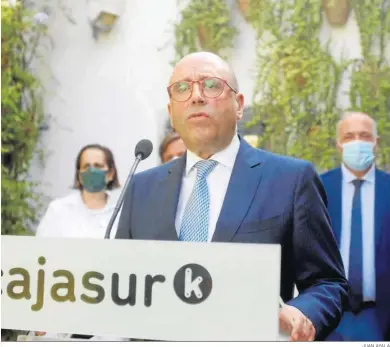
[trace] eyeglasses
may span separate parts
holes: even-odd
[[[200,92],[203,97],[212,98],[218,98],[224,91],[225,83],[233,92],[237,93],[237,91],[229,85],[227,81],[220,78],[214,77],[211,77],[196,81],[179,81],[172,84],[167,88],[169,96],[173,99],[178,102],[184,102],[190,99],[193,91],[193,83],[199,83]]]

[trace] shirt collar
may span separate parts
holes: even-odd
[[[348,170],[344,163],[341,166],[343,176],[343,180],[348,183],[350,183],[357,178],[352,172]],[[376,182],[375,181],[375,165],[373,164],[369,170],[362,179],[362,180],[372,183]]]
[[[220,165],[224,166],[231,170],[232,170],[235,162],[236,157],[238,153],[240,145],[240,141],[237,134],[235,134],[230,144],[226,148],[221,151],[214,154],[208,159],[217,161]],[[186,169],[185,174],[188,175],[194,167],[196,163],[204,159],[202,159],[194,153],[188,150],[187,151]]]

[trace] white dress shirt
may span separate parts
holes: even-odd
[[[373,165],[363,178],[364,182],[361,187],[362,215],[363,266],[363,301],[375,301],[376,280],[375,273],[375,236],[374,213],[375,191],[375,166]],[[352,202],[355,189],[352,180],[358,179],[342,164],[342,225],[340,243],[340,250],[344,264],[346,275],[348,279],[351,232]]]
[[[96,210],[87,208],[82,199],[81,192],[77,190],[62,198],[55,199],[49,204],[48,208],[37,229],[36,236],[41,237],[64,237],[81,238],[104,239],[106,228],[113,212],[120,193],[119,188],[111,191],[107,191],[108,199],[106,206],[102,209]],[[114,238],[116,233],[119,217],[119,213],[112,228],[110,238]]]
[[[215,229],[222,207],[231,175],[240,145],[239,139],[237,135],[234,135],[231,144],[223,150],[213,155],[208,159],[217,161],[218,163],[208,176],[206,180],[209,188],[210,206],[208,233],[208,242],[210,242],[213,236]],[[177,210],[175,223],[177,234],[180,235],[180,228],[186,206],[195,184],[196,176],[196,168],[194,167],[197,162],[203,160],[195,154],[187,150],[187,158],[185,171],[182,179],[182,183]]]

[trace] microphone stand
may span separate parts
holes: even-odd
[[[106,229],[105,237],[103,238],[108,239],[109,239],[111,234],[112,228],[116,218],[122,205],[124,200],[124,196],[130,183],[132,180],[139,162],[143,159],[142,154],[138,154],[136,157],[129,174],[124,186],[119,197],[110,220]]]

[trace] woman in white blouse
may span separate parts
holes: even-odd
[[[73,187],[75,191],[64,197],[53,200],[49,205],[46,213],[39,224],[36,234],[37,237],[63,237],[86,238],[104,238],[106,229],[120,193],[118,176],[113,154],[108,148],[97,144],[93,144],[85,146],[81,149],[76,159],[74,183]],[[29,334],[34,334],[40,336],[59,338],[67,338],[72,337],[72,334],[66,334],[38,332]],[[92,336],[90,340],[119,340],[116,338]],[[117,227],[118,226],[114,224],[110,237],[114,238]]]
[[[106,228],[120,193],[119,188],[120,186],[113,154],[109,149],[97,144],[93,144],[86,146],[80,150],[76,160],[75,174],[73,187],[75,191],[64,197],[56,199],[49,204],[48,208],[37,229],[36,236],[41,237],[64,237],[87,238],[104,238]],[[111,237],[114,237],[116,229],[114,224]]]

